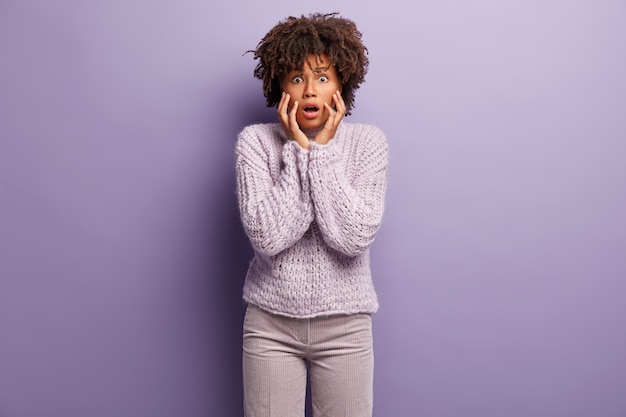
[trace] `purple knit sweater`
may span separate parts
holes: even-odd
[[[271,312],[292,317],[307,318],[321,315],[363,313],[374,313],[379,307],[372,280],[369,263],[369,248],[380,225],[383,213],[388,161],[388,151],[386,139],[382,131],[375,126],[342,122],[338,127],[334,138],[326,146],[312,142],[308,151],[293,141],[287,139],[280,124],[258,124],[245,127],[239,135],[236,148],[237,185],[241,220],[255,252],[249,267],[243,290],[244,300]]]

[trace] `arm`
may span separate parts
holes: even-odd
[[[327,146],[312,144],[309,169],[311,192],[316,218],[326,243],[333,248],[349,256],[355,256],[366,250],[373,241],[382,219],[386,186],[388,159],[388,147],[383,132],[375,128],[371,134],[355,145],[358,156],[351,161],[356,172],[350,181],[343,170],[344,156],[338,154],[338,147],[332,140]]]
[[[272,256],[291,246],[300,239],[308,229],[314,217],[312,204],[310,199],[309,182],[307,177],[308,151],[303,150],[293,141],[288,141],[282,148],[283,164],[279,172],[272,174],[270,170],[272,165],[278,166],[277,162],[271,163],[270,159],[280,157],[277,155],[271,156],[273,144],[262,143],[261,139],[250,129],[244,129],[239,137],[236,152],[237,187],[240,212],[243,226],[254,248],[261,253]]]

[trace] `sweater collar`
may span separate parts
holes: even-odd
[[[323,125],[319,127],[314,129],[302,129],[306,136],[310,139],[314,139],[317,134],[318,133],[322,130],[323,126]]]
[[[314,129],[302,129],[306,136],[310,139],[314,139],[317,134],[318,133],[323,129],[323,125],[319,127]],[[337,127],[337,129],[336,133],[340,130],[343,124],[343,120],[342,120]]]

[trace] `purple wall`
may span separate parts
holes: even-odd
[[[375,317],[376,363],[375,416],[438,417],[622,417],[626,415],[626,256],[626,76],[626,4],[622,1],[388,1],[364,6],[362,1],[347,0],[338,11],[358,22],[370,51],[371,68],[368,81],[359,91],[352,120],[376,124],[386,131],[392,149],[387,215],[373,252],[373,269],[382,307]],[[215,3],[189,0],[162,2],[136,0],[91,2],[3,0],[0,4],[0,417],[188,417],[241,415],[240,332],[242,318],[241,285],[251,252],[239,223],[234,190],[233,147],[236,134],[247,123],[274,120],[274,110],[265,108],[259,83],[250,76],[254,63],[250,55],[242,56],[282,17],[314,11],[288,1]],[[335,2],[324,0],[315,5],[320,12],[338,10]]]

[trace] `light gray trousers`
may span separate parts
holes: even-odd
[[[313,412],[314,417],[371,417],[373,398],[373,364],[372,323],[370,314],[337,315],[303,319],[298,319],[272,314],[250,304],[247,308],[244,321],[243,353],[244,411],[246,417],[304,417],[307,375],[306,360],[309,364]]]

